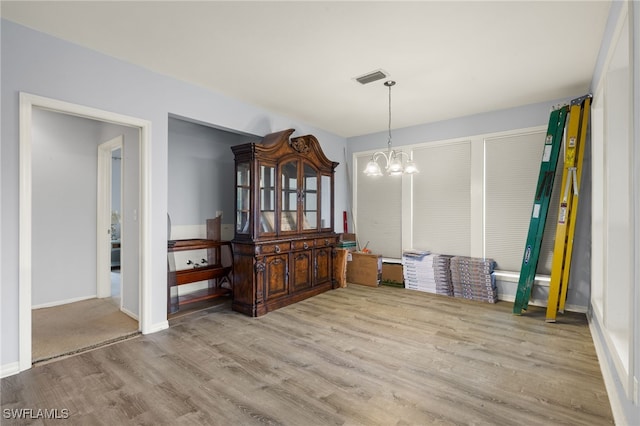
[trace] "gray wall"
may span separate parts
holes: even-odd
[[[33,110],[33,164],[33,205],[32,304],[36,306],[60,301],[96,296],[96,231],[97,200],[96,196],[97,180],[97,145],[99,141],[100,125],[94,121],[37,109]]]
[[[439,141],[469,136],[547,125],[549,117],[550,108],[554,105],[567,101],[567,99],[559,99],[540,103],[522,106],[510,109],[490,112],[443,121],[427,123],[392,131],[394,147],[405,145]],[[386,131],[377,133],[352,137],[347,140],[349,159],[354,152],[378,149],[386,149],[388,135]]]
[[[137,153],[139,145],[137,131],[124,127],[35,108],[33,112],[32,164],[33,174],[32,297],[32,306],[57,304],[96,296],[97,163],[97,148],[99,144],[120,135],[124,136],[124,160],[133,160],[124,164],[124,206],[131,206],[123,212],[122,221],[125,232],[122,242],[123,300],[125,309],[135,314],[139,312],[138,271],[138,226],[131,213],[138,204],[138,180]]]
[[[341,161],[346,143],[345,139],[309,125],[224,96],[141,68],[2,19],[0,26],[1,58],[0,64],[1,104],[1,189],[2,193],[1,230],[2,258],[0,331],[3,343],[0,353],[0,367],[18,362],[19,331],[18,326],[19,292],[18,249],[19,239],[19,95],[21,91],[148,120],[151,124],[150,163],[151,178],[150,269],[152,287],[149,296],[152,309],[148,326],[150,331],[166,325],[166,256],[168,193],[168,117],[172,115],[246,134],[262,135],[289,128],[297,129],[295,135],[313,134],[318,138],[327,157],[335,161]],[[336,171],[335,220],[337,230],[341,231],[342,210],[346,210],[347,198],[345,166],[341,164]]]
[[[234,157],[230,147],[247,142],[260,140],[260,138],[241,135],[170,117],[168,129],[168,171],[169,175],[168,190],[168,211],[173,225],[204,225],[207,219],[216,217],[216,212],[223,211],[222,224],[234,224]]]

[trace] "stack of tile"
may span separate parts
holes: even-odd
[[[343,248],[349,251],[353,251],[356,250],[356,241],[341,241],[337,243],[337,248]]]
[[[454,295],[451,277],[450,261],[453,256],[440,254],[434,256],[433,263],[434,275],[436,283],[436,293],[443,295],[452,296]]]
[[[494,303],[498,300],[494,273],[495,261],[492,259],[473,258],[469,257],[456,256],[451,258],[450,262],[451,278],[454,296],[474,300]]]
[[[415,290],[436,293],[436,280],[434,275],[433,262],[434,255],[426,251],[410,250],[403,251],[403,260],[402,258],[405,288]]]

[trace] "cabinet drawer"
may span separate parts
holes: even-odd
[[[288,252],[290,249],[290,241],[283,241],[285,242],[270,244],[265,244],[256,246],[256,254],[275,254],[283,252]]]
[[[328,237],[324,238],[319,238],[315,240],[315,246],[318,247],[324,247],[331,246],[336,244],[337,238],[335,237]]]
[[[299,240],[295,241],[292,241],[292,246],[294,250],[305,249],[313,248],[314,246],[314,240]]]

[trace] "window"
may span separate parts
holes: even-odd
[[[413,158],[421,172],[414,176],[412,194],[413,248],[439,253],[470,256],[471,238],[470,224],[471,208],[470,188],[471,184],[471,149],[470,140],[457,143],[433,145],[416,148],[413,152]]]
[[[356,198],[357,213],[355,231],[361,248],[368,244],[368,248],[375,253],[381,254],[385,257],[400,258],[402,253],[402,222],[401,218],[402,210],[402,178],[398,176],[385,176],[374,178],[363,176],[362,172],[370,158],[370,154],[357,156],[355,163],[356,183],[357,187]]]
[[[453,255],[494,258],[500,271],[518,272],[522,262],[547,126],[455,140],[421,144],[409,148],[421,173],[412,176],[369,178],[361,174],[370,157],[371,153],[356,153],[354,173],[355,190],[354,209],[356,231],[361,247],[369,241],[369,248],[385,257],[401,258],[403,249],[412,248]],[[558,197],[552,197],[537,272],[549,275],[558,207]],[[560,158],[553,191],[558,194],[561,183],[562,159]]]
[[[485,256],[496,260],[498,269],[506,271],[519,271],[522,263],[525,243],[527,237],[540,167],[546,131],[533,132],[499,137],[486,138],[484,142],[485,154]],[[550,203],[537,272],[550,275],[554,236],[560,197],[553,196]],[[563,156],[560,154],[554,182],[553,194],[558,194],[561,185]]]

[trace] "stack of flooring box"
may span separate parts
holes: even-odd
[[[433,263],[433,255],[426,251],[410,250],[403,251],[403,272],[405,288],[434,293],[436,292],[436,281],[434,276]]]
[[[491,303],[497,302],[498,298],[494,274],[495,260],[487,258],[478,258],[438,254],[417,250],[405,250],[402,259],[405,288],[409,289]]]
[[[456,297],[493,303],[497,302],[497,291],[495,283],[495,277],[493,273],[495,264],[495,260],[486,258],[485,259],[459,256],[451,257],[450,265],[451,273],[451,278],[454,296]]]
[[[453,256],[439,254],[441,255],[435,255],[433,263],[434,265],[436,284],[436,293],[449,296],[454,296],[451,275],[450,263]]]
[[[452,296],[453,292],[451,279],[450,260],[453,256],[434,254],[424,251],[408,250],[403,253],[403,271],[405,283],[405,288],[444,295]]]

